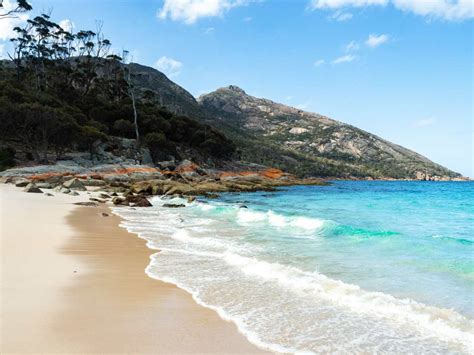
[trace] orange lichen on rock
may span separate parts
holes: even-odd
[[[220,178],[234,177],[245,176],[260,176],[265,177],[271,179],[278,179],[285,175],[287,175],[282,171],[278,169],[272,168],[268,168],[268,169],[261,171],[251,171],[231,172],[227,171],[220,174]]]
[[[268,169],[260,173],[262,175],[268,178],[274,179],[278,179],[282,177],[285,173],[279,169],[271,168]]]
[[[52,173],[46,173],[33,175],[29,176],[29,179],[33,181],[42,181],[50,179],[54,177],[73,176],[74,176],[74,174],[70,172],[66,172],[58,173],[50,172]]]

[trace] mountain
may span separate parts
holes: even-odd
[[[135,84],[142,92],[151,91],[155,101],[177,114],[182,114],[204,122],[223,132],[236,143],[238,150],[238,158],[250,162],[273,166],[300,175],[342,177],[404,178],[455,177],[461,176],[415,152],[355,127],[318,114],[304,111],[265,99],[253,97],[237,86],[229,86],[199,97],[197,100],[187,91],[167,78],[164,74],[152,68],[136,64],[130,64]]]

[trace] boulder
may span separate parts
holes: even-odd
[[[187,198],[187,202],[190,203],[194,202],[196,199],[196,197],[194,196],[190,196]]]
[[[69,190],[68,194],[72,196],[79,196],[79,193],[76,191],[71,191]]]
[[[112,199],[112,203],[115,205],[120,205],[125,203],[126,201],[125,197],[117,196]]]
[[[99,196],[100,198],[105,199],[110,199],[111,197],[111,196],[105,193],[100,193]]]
[[[175,170],[179,175],[185,179],[190,179],[198,177],[202,171],[198,165],[189,160],[183,160],[176,168]]]
[[[72,191],[71,190],[62,186],[58,186],[52,190],[58,192],[68,194]]]
[[[63,183],[63,186],[69,189],[74,190],[85,191],[86,189],[86,188],[82,181],[76,178],[73,178]]]
[[[37,187],[44,189],[50,189],[54,188],[54,185],[51,184],[47,182],[39,182],[35,184],[37,185]]]
[[[24,179],[25,178],[21,178],[15,181],[15,186],[18,187],[25,187],[30,184],[30,180]]]
[[[169,160],[171,161],[163,161],[156,163],[156,165],[159,169],[164,170],[170,171],[174,171],[176,167],[176,162],[173,160]]]
[[[139,195],[136,196],[130,195],[126,197],[126,202],[128,202],[130,206],[137,207],[151,207],[152,205],[146,197]]]
[[[37,187],[34,183],[30,183],[25,187],[23,191],[30,193],[42,193],[41,189]]]
[[[107,217],[110,215],[108,213],[102,212],[101,215],[103,217]]]
[[[89,178],[83,181],[83,185],[87,186],[100,187],[105,186],[107,185],[106,181],[99,179]]]

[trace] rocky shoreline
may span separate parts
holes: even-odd
[[[107,164],[90,167],[83,167],[71,164],[44,165],[10,169],[0,173],[0,181],[13,184],[24,189],[25,192],[52,194],[42,189],[49,189],[53,192],[75,195],[80,191],[95,191],[99,193],[96,197],[91,197],[90,205],[111,201],[114,205],[144,207],[151,206],[146,197],[153,195],[176,196],[186,197],[191,200],[198,196],[213,198],[218,197],[219,193],[235,192],[274,191],[277,187],[296,185],[327,185],[328,183],[320,179],[301,179],[276,169],[254,165],[245,167],[250,170],[233,170],[205,169],[188,160],[184,160],[177,164],[170,162],[164,162],[157,167],[128,164]]]

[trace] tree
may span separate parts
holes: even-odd
[[[25,0],[17,0],[15,6],[14,4],[12,8],[7,8],[3,6],[3,1],[0,1],[0,20],[3,19],[9,18],[16,17],[17,14],[27,12],[31,10],[32,10],[32,6]]]
[[[127,96],[131,99],[132,103],[133,110],[134,122],[137,150],[140,144],[140,140],[138,124],[138,115],[137,110],[135,88],[134,84],[132,80],[131,70],[131,63],[127,65],[127,60],[129,52],[124,50],[122,57],[123,62],[124,78],[127,86],[126,90]]]

